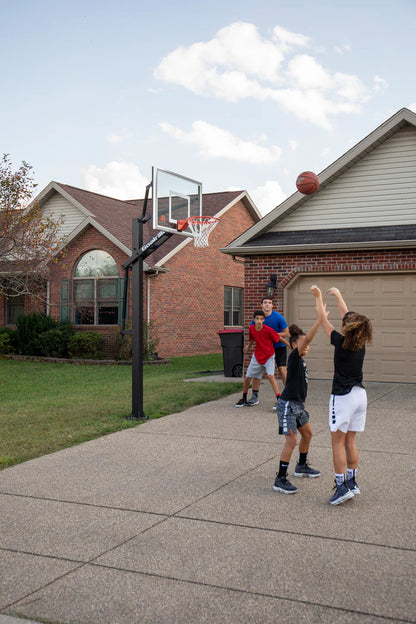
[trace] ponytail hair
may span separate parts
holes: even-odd
[[[289,334],[290,332],[289,343],[292,349],[294,347],[293,346],[298,340],[300,336],[304,336],[305,334],[303,330],[298,326],[295,324],[293,324],[289,326]]]
[[[344,339],[342,348],[353,351],[358,351],[364,347],[366,343],[371,343],[372,339],[372,325],[370,320],[365,316],[354,312],[349,311],[344,316],[342,320]]]

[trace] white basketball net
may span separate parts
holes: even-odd
[[[202,217],[192,217],[187,220],[189,229],[190,229],[194,236],[194,247],[205,247],[209,246],[209,235],[219,222],[219,219],[215,217]]]

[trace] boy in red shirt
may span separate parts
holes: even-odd
[[[254,343],[255,349],[248,367],[243,384],[243,396],[235,405],[235,407],[251,406],[257,404],[259,400],[253,400],[247,401],[247,395],[252,378],[256,378],[261,379],[265,371],[277,397],[279,393],[279,387],[274,375],[275,367],[275,358],[274,343],[278,343],[281,337],[289,336],[288,328],[279,334],[263,323],[265,318],[263,310],[256,310],[253,315],[254,319],[254,324],[249,326],[249,341],[243,350],[247,354]]]

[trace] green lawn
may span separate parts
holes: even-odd
[[[0,469],[110,433],[134,426],[140,426],[140,421],[131,421],[126,418],[131,412],[131,394],[132,374],[130,366],[99,366],[8,360],[0,359]],[[222,354],[174,358],[171,364],[156,366],[144,366],[144,411],[147,417],[156,418],[239,391],[242,383],[182,383],[183,379],[199,376],[206,371],[217,371],[223,369]]]

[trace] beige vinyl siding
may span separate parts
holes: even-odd
[[[64,218],[63,224],[60,231],[60,236],[67,236],[85,219],[85,215],[80,210],[75,207],[67,200],[57,193],[46,202],[43,208],[43,214],[47,217],[51,217],[54,219]]]
[[[341,291],[349,309],[362,313],[369,317],[373,324],[373,344],[367,348],[364,369],[364,378],[368,381],[415,383],[416,379],[416,307],[414,303],[416,299],[416,273],[390,273],[382,274],[368,273],[359,275],[337,274],[333,276],[325,275],[301,275],[292,281],[285,290],[285,317],[289,325],[296,322],[305,332],[313,325],[316,318],[313,298],[310,292],[310,286],[315,283],[321,288],[330,313],[329,319],[336,329],[340,331],[340,317],[335,298],[326,294],[327,289],[332,286],[337,286]],[[331,379],[333,372],[333,349],[324,331],[320,328],[312,344],[307,359],[307,363],[311,378]]]
[[[332,182],[328,187],[324,188],[274,225],[270,231],[284,231],[314,229],[327,229],[349,227],[383,226],[415,223],[416,207],[416,128],[408,127],[399,131]]]

